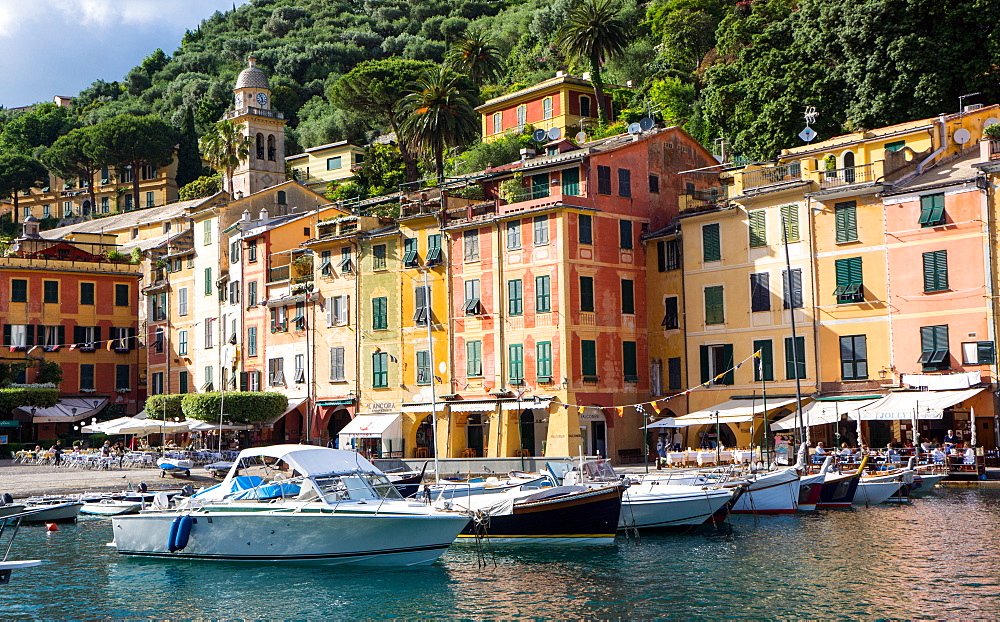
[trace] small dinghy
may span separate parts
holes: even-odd
[[[161,457],[156,464],[161,471],[161,478],[167,474],[174,476],[179,476],[190,477],[190,468],[193,468],[193,461],[189,459],[179,458]]]
[[[129,501],[109,499],[104,499],[97,501],[85,502],[79,513],[92,515],[111,516],[138,513],[142,507],[142,501]]]

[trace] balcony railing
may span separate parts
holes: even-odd
[[[760,169],[743,173],[743,186],[745,190],[755,188],[782,183],[801,180],[801,165],[797,162],[793,162],[788,164]]]
[[[705,189],[689,191],[680,197],[680,213],[692,213],[704,211],[708,211],[726,202],[730,195],[731,190],[731,186],[718,186]]]
[[[865,164],[857,166],[824,171],[819,172],[820,178],[820,186],[824,189],[856,184],[871,183],[875,181],[875,173],[873,164]]]
[[[273,267],[268,269],[268,278],[267,282],[270,283],[289,279],[290,265],[284,265],[282,266]]]
[[[226,119],[231,119],[241,115],[248,113],[269,118],[281,119],[285,118],[281,112],[270,110],[253,107],[245,107],[236,110],[228,111],[225,116]]]

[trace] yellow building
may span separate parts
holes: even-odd
[[[592,83],[588,80],[568,75],[561,71],[554,77],[531,86],[487,101],[475,109],[482,115],[482,136],[484,141],[496,140],[508,131],[519,131],[528,125],[545,130],[558,127],[562,137],[572,137],[578,132],[596,126],[598,114]],[[609,119],[613,117],[611,97],[605,95],[605,109]]]
[[[330,182],[348,180],[353,176],[355,168],[364,162],[364,149],[346,141],[341,141],[306,149],[303,153],[287,156],[285,160],[296,180],[318,193],[324,194]]]
[[[686,324],[685,313],[680,226],[672,225],[643,236],[646,249],[647,293],[647,322],[650,374],[650,398],[656,400],[677,395],[688,386],[688,375],[684,369]],[[687,398],[682,396],[673,398],[659,415],[673,417],[687,413]]]

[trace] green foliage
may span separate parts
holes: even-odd
[[[14,207],[13,213],[15,220],[18,210],[18,197],[21,192],[45,183],[48,177],[47,172],[43,165],[35,159],[16,153],[0,154],[0,198],[12,198]]]
[[[219,173],[200,177],[180,188],[178,191],[179,200],[184,201],[208,197],[218,193],[221,189],[221,179]]]
[[[450,173],[454,175],[460,175],[482,171],[492,166],[499,166],[509,163],[518,161],[520,157],[520,150],[533,145],[531,138],[533,127],[527,125],[522,133],[510,132],[499,138],[489,142],[476,142],[453,161],[453,167]]]
[[[182,399],[186,396],[183,394],[160,394],[147,397],[144,408],[148,418],[160,420],[178,418],[182,417],[184,413],[182,409]]]
[[[134,206],[140,205],[139,189],[140,171],[143,166],[163,167],[169,165],[173,158],[175,145],[178,137],[176,131],[159,118],[152,115],[140,116],[122,114],[103,121],[95,127],[93,138],[96,159],[102,162],[116,165],[119,169],[130,165],[134,173],[132,187]]]
[[[1000,139],[1000,124],[995,124],[986,128],[983,132],[984,136],[993,139]]]
[[[478,136],[480,129],[478,115],[474,112],[475,96],[464,87],[461,76],[447,69],[442,68],[438,70],[428,70],[415,81],[413,91],[404,97],[398,108],[398,114],[405,117],[402,127],[405,142],[422,153],[425,158],[434,158],[436,173],[439,180],[444,177],[444,152],[447,147],[455,147],[467,144]]]
[[[328,189],[325,195],[329,200],[334,202],[348,200],[362,197],[366,195],[365,189],[360,185],[354,181],[349,180],[345,181],[336,181],[328,183]]]
[[[367,196],[377,196],[393,192],[406,181],[404,164],[399,147],[395,144],[374,143],[366,147],[364,161],[360,168],[355,174],[353,180],[364,189]]]
[[[9,414],[16,407],[27,407],[48,408],[56,405],[58,401],[58,389],[48,388],[8,388],[0,390],[0,412]]]
[[[649,98],[656,108],[660,111],[659,115],[667,125],[684,125],[694,117],[694,107],[697,95],[694,84],[686,82],[674,77],[668,77],[653,81],[648,92]]]
[[[253,148],[253,139],[243,134],[243,126],[231,120],[221,120],[213,125],[207,133],[199,140],[199,146],[206,161],[223,176],[226,182],[228,192],[233,195],[233,175],[236,168],[250,157],[250,153]]]
[[[13,153],[18,153],[28,156],[35,147],[51,145],[58,137],[70,130],[74,125],[67,109],[52,103],[43,103],[19,114],[5,124],[0,132],[0,152]]]
[[[4,387],[10,385],[13,381],[28,365],[24,362],[18,362],[14,363],[0,363],[0,387]]]
[[[39,360],[38,369],[35,382],[40,384],[49,383],[59,385],[63,379],[63,375],[62,366],[58,363],[53,361]]]
[[[185,394],[182,399],[182,410],[186,418],[212,422],[218,420],[221,412],[230,421],[238,423],[256,423],[271,419],[281,414],[288,406],[287,397],[279,393],[269,392],[232,392],[220,393]]]
[[[143,252],[138,246],[132,249],[129,255],[129,262],[134,265],[138,265],[141,261],[143,256]]]
[[[468,32],[455,43],[446,56],[446,66],[454,71],[466,74],[475,84],[480,85],[488,81],[495,81],[502,69],[502,60],[496,47],[486,32],[482,30],[476,29]]]

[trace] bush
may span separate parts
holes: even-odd
[[[161,420],[166,419],[180,418],[183,414],[182,403],[182,399],[186,396],[183,394],[167,394],[163,395],[154,395],[147,398],[145,405],[145,409],[148,418]]]
[[[187,418],[210,422],[217,421],[222,411],[228,419],[235,423],[257,423],[278,417],[288,406],[287,397],[280,393],[268,392],[228,392],[224,394],[217,392],[184,395],[182,401],[183,414]]]
[[[12,389],[0,389],[0,412],[9,412],[18,407],[29,407],[48,408],[56,405],[58,401],[58,390],[53,388],[14,388]]]
[[[1000,124],[994,124],[984,129],[983,133],[985,137],[992,139],[1000,139]]]

